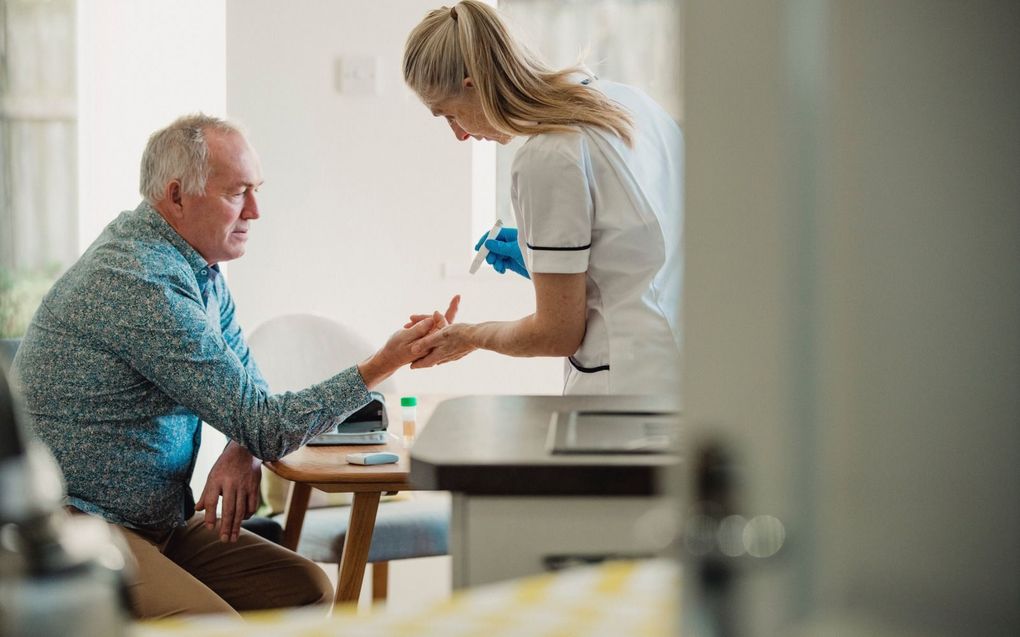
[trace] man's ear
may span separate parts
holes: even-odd
[[[166,184],[163,198],[175,215],[180,215],[183,210],[183,192],[179,180],[172,180]]]

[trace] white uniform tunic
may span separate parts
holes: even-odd
[[[599,129],[584,127],[578,132],[540,134],[530,138],[517,153],[513,162],[511,192],[522,254],[530,273],[587,273],[586,333],[578,351],[566,361],[564,394],[656,394],[680,392],[680,309],[682,274],[682,170],[683,142],[680,128],[663,109],[638,89],[606,81],[594,81],[592,85],[625,108],[634,119],[633,146],[629,148],[620,138]]]

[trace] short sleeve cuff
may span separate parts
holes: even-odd
[[[586,272],[588,268],[590,255],[590,247],[574,249],[552,248],[535,248],[528,246],[527,250],[529,271],[533,273],[554,273],[569,274]]]

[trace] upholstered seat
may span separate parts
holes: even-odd
[[[367,561],[374,563],[400,559],[444,555],[448,553],[448,536],[450,512],[449,493],[414,492],[406,499],[380,502]],[[348,524],[350,511],[348,507],[334,506],[323,508],[309,509],[306,514],[297,550],[302,555],[314,561],[324,563],[339,563]],[[285,517],[281,514],[273,518],[282,524]]]

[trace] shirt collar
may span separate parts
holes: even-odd
[[[164,217],[147,202],[143,200],[135,210],[146,223],[158,233],[169,241],[184,257],[199,280],[203,280],[214,277],[220,273],[218,265],[209,266],[205,259],[168,223]]]

